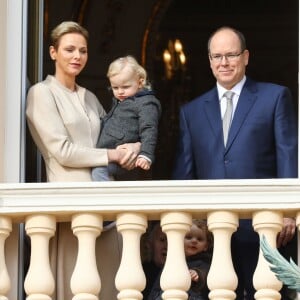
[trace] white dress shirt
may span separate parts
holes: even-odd
[[[246,76],[244,76],[242,80],[234,86],[231,90],[234,94],[232,101],[233,101],[233,107],[232,120],[236,109],[239,97],[241,93],[241,91],[246,80]],[[217,87],[220,104],[221,115],[222,119],[223,119],[226,109],[227,101],[226,103],[226,98],[224,97],[224,93],[228,90],[223,87],[217,82]]]

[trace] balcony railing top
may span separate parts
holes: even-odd
[[[149,219],[156,219],[163,212],[173,210],[192,212],[197,217],[205,216],[209,210],[223,210],[238,211],[241,217],[250,217],[253,210],[283,210],[286,216],[293,215],[300,209],[300,179],[264,179],[262,180],[222,180],[150,181],[113,182],[61,183],[20,183],[0,184],[0,214],[10,216],[18,221],[31,213],[46,213],[55,214],[58,220],[68,220],[72,214],[79,212],[101,212],[107,217],[115,216],[118,212],[131,211],[146,212]]]

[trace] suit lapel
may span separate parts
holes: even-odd
[[[257,87],[254,81],[247,79],[247,80],[241,92],[236,109],[234,115],[230,129],[226,148],[227,152],[237,135],[240,129],[247,117],[252,107],[257,99]]]
[[[220,130],[222,130],[222,123],[221,118],[220,105],[218,100],[218,96],[217,89],[215,88],[210,91],[212,92],[208,94],[206,99],[205,100],[205,110],[208,120],[213,131],[215,135],[215,136],[219,136]]]

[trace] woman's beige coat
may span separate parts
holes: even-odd
[[[38,83],[29,89],[27,100],[27,107],[26,112],[28,124],[31,134],[41,153],[45,161],[48,181],[91,181],[90,169],[91,167],[107,165],[107,153],[106,149],[97,149],[95,148],[100,130],[100,117],[105,116],[105,111],[94,94],[84,88],[78,86],[75,92],[68,89],[61,85],[53,76],[49,76],[42,82]]]
[[[62,85],[52,76],[48,76],[43,82],[38,83],[30,88],[27,98],[27,107],[26,112],[28,125],[33,138],[45,161],[47,177],[48,181],[91,181],[91,167],[107,165],[108,161],[106,149],[95,149],[100,129],[100,117],[105,116],[105,111],[94,94],[78,85],[75,92],[69,90]],[[70,287],[70,279],[75,266],[77,251],[77,241],[73,234],[69,223],[58,223],[56,237],[51,242],[51,262],[53,273],[56,278],[56,294],[52,299],[61,300],[71,300],[73,296]],[[114,276],[119,266],[121,253],[119,236],[114,228],[101,234],[97,241],[96,250],[97,262],[102,284],[100,300],[116,299],[116,290],[114,286]]]

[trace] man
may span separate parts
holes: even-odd
[[[180,111],[180,133],[177,154],[173,176],[174,179],[235,179],[288,178],[297,177],[297,123],[291,95],[288,88],[274,84],[257,82],[249,78],[245,74],[249,59],[249,54],[243,34],[235,29],[228,27],[221,27],[212,34],[208,42],[208,51],[211,70],[217,81],[216,87],[182,107]],[[253,274],[257,263],[259,246],[257,234],[253,231],[250,220],[241,220],[238,231],[233,235],[232,243],[233,261],[239,280],[236,299],[243,299],[246,291],[246,299],[253,300],[255,292],[252,283]],[[278,238],[278,246],[284,245],[293,238],[295,230],[295,220],[284,218],[284,227]],[[226,101],[231,101],[232,105],[228,136],[224,126],[223,130],[222,120],[228,118]],[[228,91],[233,92],[231,100],[227,100],[223,94]]]

